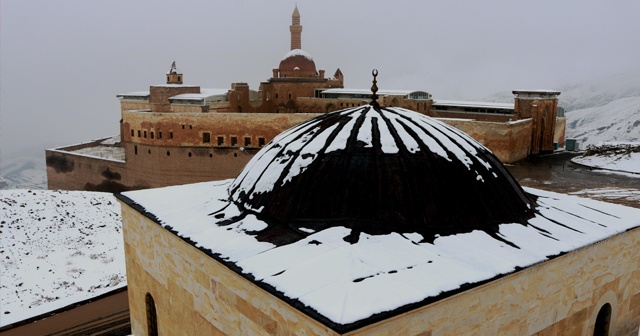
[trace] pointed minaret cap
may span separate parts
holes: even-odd
[[[177,67],[175,62],[174,60],[171,66],[171,67],[167,73],[167,84],[183,84],[183,76],[182,74]]]
[[[292,16],[293,17],[300,17],[300,15],[297,7],[297,3],[296,3]]]

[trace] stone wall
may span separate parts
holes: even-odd
[[[166,113],[140,112],[125,111],[121,113],[123,118],[122,127],[123,136],[122,140],[129,143],[171,147],[184,146],[211,147],[233,147],[260,148],[260,137],[267,143],[278,134],[291,127],[319,115],[306,113],[284,114],[250,113],[182,113],[178,114]],[[204,133],[209,133],[210,143],[204,143]],[[218,137],[223,137],[224,144],[218,146]],[[232,145],[232,136],[238,141],[236,146]],[[246,137],[250,138],[250,144],[245,145]]]
[[[495,122],[482,122],[466,119],[438,119],[463,131],[491,150],[503,163],[512,163],[526,158],[528,155],[531,137],[531,119],[521,120],[521,121],[505,123]]]
[[[171,108],[169,98],[180,94],[191,93],[200,93],[200,86],[168,85],[162,86],[150,86],[150,92],[149,101],[150,107],[153,112],[170,112]]]
[[[156,304],[158,330],[161,335],[336,335],[334,332],[272,296],[158,225],[127,206],[122,205],[128,287],[132,332],[136,335],[147,335],[147,325],[145,297],[149,292]]]
[[[48,190],[80,190],[114,192],[132,189],[137,189],[148,188],[148,185],[128,185],[125,180],[128,176],[127,169],[124,162],[104,159],[85,155],[81,155],[64,150],[77,150],[79,146],[66,147],[62,150],[50,149],[45,152],[46,158]]]
[[[455,295],[437,302],[351,332],[347,335],[435,335],[585,335],[592,334],[596,317],[601,307],[606,303],[612,306],[610,335],[636,335],[640,324],[640,265],[637,260],[640,250],[640,229],[635,229],[600,242]],[[336,333],[296,310],[253,284],[124,204],[122,208],[132,330],[134,334],[143,335],[147,329],[145,299],[146,293],[151,293],[156,304],[159,334],[180,334],[201,335],[224,334],[283,335],[336,335]]]

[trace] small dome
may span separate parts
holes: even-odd
[[[427,116],[401,108],[382,108],[370,105],[328,113],[294,127],[279,135],[253,158],[229,188],[230,200],[241,208],[270,222],[282,223],[294,229],[303,227],[318,230],[331,226],[342,226],[370,234],[405,233],[419,232],[427,240],[443,235],[482,230],[494,236],[500,223],[525,223],[533,214],[533,202],[494,155],[471,137],[452,127]]]
[[[288,52],[284,57],[279,66],[279,70],[282,76],[291,77],[295,76],[298,77],[308,77],[316,75],[316,68],[315,63],[310,55],[304,51],[300,49],[295,49]],[[295,74],[293,73],[295,70]]]

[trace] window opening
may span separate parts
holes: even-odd
[[[263,147],[265,144],[265,138],[263,137],[259,137],[258,139],[258,143],[259,147]]]
[[[151,139],[154,139],[154,132],[152,131],[151,130],[150,135]]]
[[[224,137],[222,136],[218,136],[217,138],[217,142],[218,146],[220,146],[224,145]]]
[[[162,139],[162,133],[160,130],[158,133],[158,139]]]
[[[251,146],[251,137],[245,137],[244,140],[244,146],[247,147]]]
[[[605,303],[601,308],[596,318],[593,336],[608,336],[609,334],[611,314],[611,306],[609,303]]]
[[[134,154],[137,155],[138,153],[138,149],[137,145],[134,145]]]
[[[131,130],[131,137],[134,137],[135,134],[134,130]]]
[[[144,133],[144,138],[147,138],[147,131],[144,131],[143,135]]]
[[[147,318],[147,334],[150,336],[158,336],[157,319],[157,315],[156,306],[153,298],[150,293],[147,293],[145,297],[146,312]]]
[[[211,134],[207,132],[206,132],[204,133],[203,134],[203,143],[210,143],[211,141]]]
[[[231,145],[233,146],[237,146],[238,142],[237,138],[236,136],[232,136],[231,139]]]
[[[169,137],[170,135],[170,139],[173,139],[173,132],[170,132]]]

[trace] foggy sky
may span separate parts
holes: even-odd
[[[0,160],[23,153],[44,153],[43,149],[78,143],[118,134],[120,115],[116,94],[143,90],[165,81],[165,74],[174,59],[185,78],[185,83],[212,88],[229,88],[232,82],[246,82],[256,91],[260,82],[266,80],[290,47],[289,28],[295,1],[236,0],[232,1],[142,1],[134,0],[63,1],[2,0],[0,6]],[[338,67],[344,72],[346,88],[370,88],[371,69],[378,68],[378,88],[425,90],[442,99],[477,99],[498,92],[509,92],[515,89],[555,89],[562,85],[598,76],[640,69],[640,1],[552,0],[522,1],[463,1],[297,0],[303,26],[302,47],[330,77]]]

